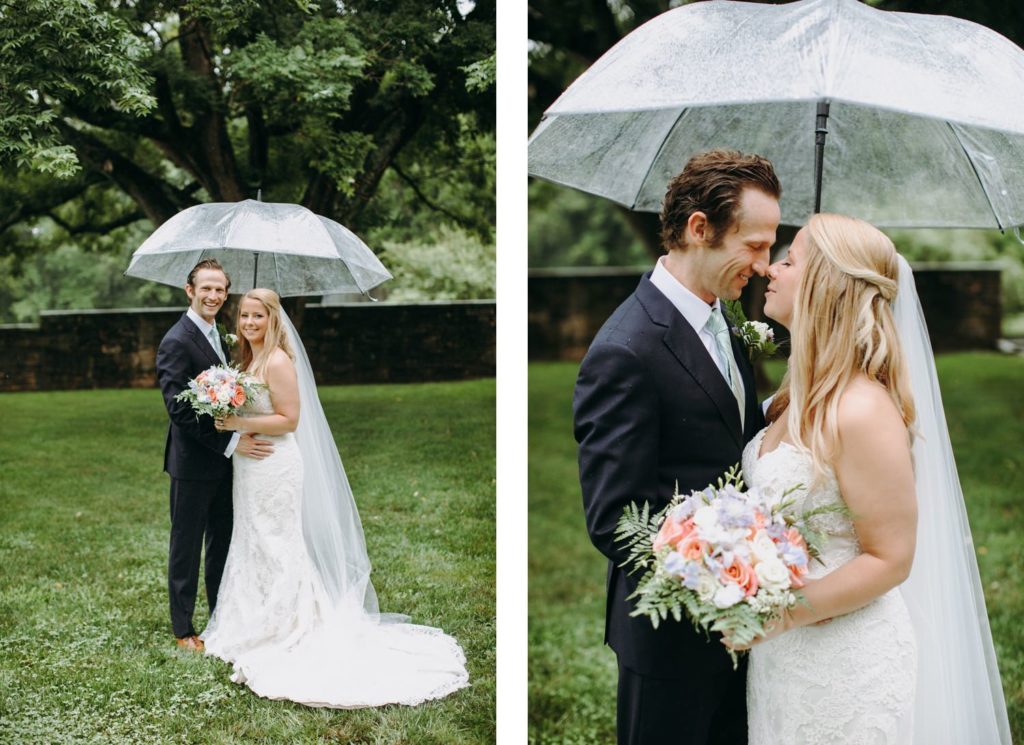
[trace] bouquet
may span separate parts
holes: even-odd
[[[772,490],[744,489],[736,465],[714,486],[682,496],[677,491],[667,508],[652,516],[648,505],[629,504],[617,526],[616,539],[627,546],[630,555],[623,565],[644,573],[630,599],[635,599],[634,616],[647,615],[655,628],[670,615],[681,622],[684,611],[698,629],[723,633],[732,641],[746,646],[765,633],[767,626],[802,599],[797,591],[803,584],[810,560],[818,556],[819,535],[807,524],[814,515],[837,509],[826,506],[795,517],[786,513],[793,503],[790,495],[803,486],[797,485],[780,494]],[[735,667],[738,662],[736,651],[729,649]]]
[[[256,381],[252,375],[233,366],[213,365],[188,382],[188,387],[176,396],[176,400],[189,402],[197,414],[207,414],[215,418],[220,418],[234,413],[264,385]]]

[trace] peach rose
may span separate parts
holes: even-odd
[[[792,544],[799,547],[801,549],[806,553],[808,552],[808,547],[803,537],[795,527],[790,527],[786,534],[787,541]]]
[[[240,387],[238,387],[233,398],[232,398],[231,402],[233,406],[240,406],[245,403],[246,399],[246,395],[244,389]]]
[[[756,573],[751,566],[737,557],[730,566],[722,570],[724,580],[733,582],[737,584],[743,589],[746,596],[753,596],[757,591],[759,586]]]
[[[702,540],[696,535],[692,533],[678,543],[675,548],[677,553],[687,560],[699,560],[709,549],[709,545],[706,541]]]
[[[694,525],[692,517],[682,522],[678,522],[669,515],[663,523],[658,533],[653,542],[653,547],[656,552],[667,545],[674,547],[682,540],[688,536],[694,529]]]

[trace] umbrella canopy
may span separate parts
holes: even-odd
[[[133,254],[126,275],[183,287],[192,268],[203,258],[216,258],[232,278],[232,292],[241,293],[258,286],[273,289],[281,296],[365,292],[392,277],[370,248],[348,229],[299,205],[261,202],[249,199],[234,203],[210,203],[197,205],[182,211],[159,227]]]
[[[683,6],[660,15],[625,37],[582,74],[547,111],[529,141],[529,174],[593,193],[640,211],[658,211],[667,185],[693,154],[720,146],[760,154],[772,160],[783,186],[782,217],[786,224],[802,224],[815,209],[815,134],[819,104],[828,103],[820,198],[822,210],[854,215],[880,226],[1001,228],[1024,224],[1024,51],[1000,35],[980,25],[950,17],[880,11],[853,0],[804,0],[780,6],[713,0]]]

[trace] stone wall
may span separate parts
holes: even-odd
[[[495,372],[495,301],[422,303],[356,303],[326,307],[311,304],[305,308],[302,324],[303,340],[320,384],[418,382],[494,376]],[[42,312],[39,325],[0,325],[0,391],[144,387],[156,387],[155,354],[160,341],[184,308]]]
[[[645,268],[530,269],[528,290],[529,334],[529,356],[531,360],[580,360],[603,322],[626,297],[634,291]],[[984,263],[914,264],[915,280],[935,351],[947,351],[973,349],[995,349],[999,337],[1002,312],[999,267]]]

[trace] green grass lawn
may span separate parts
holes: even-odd
[[[529,382],[529,741],[536,744],[614,742],[616,666],[613,652],[602,644],[606,561],[591,545],[584,526],[572,432],[571,396],[577,370],[575,363],[531,364]],[[1019,391],[1024,380],[1024,358],[975,353],[941,356],[937,361],[949,427],[970,518],[1014,739],[1024,739],[1024,594],[1024,548],[1021,538],[1024,527],[1024,398]]]
[[[287,702],[267,701],[228,681],[230,667],[219,660],[177,651],[171,634],[167,607],[168,477],[161,472],[167,418],[156,390],[135,390],[4,394],[0,396],[0,742],[375,743],[438,744],[494,742],[495,735],[495,388],[493,379],[455,383],[321,388],[320,394],[359,505],[382,611],[407,613],[417,623],[439,626],[459,640],[466,653],[471,687],[415,708],[392,706],[351,711],[313,709]],[[204,627],[208,612],[201,585],[196,626]]]

